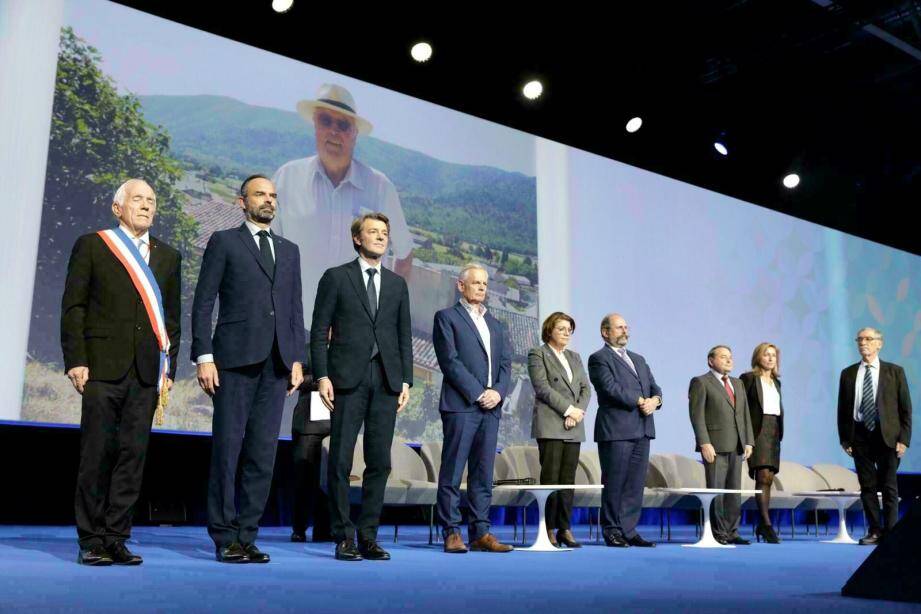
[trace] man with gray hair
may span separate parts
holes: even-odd
[[[488,273],[482,265],[470,264],[461,269],[456,288],[462,297],[456,305],[437,312],[434,317],[433,344],[443,376],[439,408],[443,424],[444,439],[438,484],[437,507],[443,525],[444,551],[450,553],[466,553],[467,549],[460,535],[460,485],[465,465],[469,464],[467,486],[470,515],[468,535],[473,550],[493,552],[509,552],[513,547],[501,543],[490,533],[489,512],[491,501],[494,465],[502,403],[509,389],[511,373],[511,345],[504,328],[486,309],[485,304],[488,285]]]
[[[754,438],[745,389],[742,380],[728,376],[733,367],[732,351],[727,345],[717,345],[708,352],[709,372],[691,379],[689,391],[689,411],[697,448],[703,458],[707,488],[739,490],[741,486],[741,462],[749,458],[753,449]],[[727,494],[715,497],[710,513],[715,538],[722,544],[747,545],[751,542],[743,538],[738,533],[741,499],[739,494]]]
[[[86,565],[140,565],[143,558],[129,551],[124,543],[129,539],[134,506],[139,494],[151,426],[156,410],[165,406],[166,397],[175,377],[180,333],[181,253],[149,234],[158,206],[153,188],[141,179],[129,179],[117,189],[111,206],[117,226],[79,237],[70,257],[61,310],[61,340],[66,374],[82,398],[80,455],[75,502],[75,514],[80,547],[78,563]]]
[[[897,470],[901,459],[910,444],[912,409],[910,395],[904,370],[901,366],[879,360],[879,353],[883,345],[883,334],[875,328],[865,327],[858,331],[856,341],[861,360],[843,370],[840,377],[838,400],[838,429],[841,446],[849,456],[853,456],[861,492],[861,501],[869,524],[867,535],[859,540],[861,545],[875,545],[898,522],[898,503]],[[877,492],[882,492],[883,505],[881,513]]]

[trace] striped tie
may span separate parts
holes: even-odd
[[[875,430],[876,426],[877,413],[872,383],[871,365],[865,365],[865,371],[860,408],[864,425],[870,431]]]

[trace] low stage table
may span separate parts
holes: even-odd
[[[693,544],[681,544],[686,547],[707,548],[735,548],[733,544],[721,544],[713,536],[709,513],[711,503],[716,496],[727,494],[752,495],[760,494],[761,490],[742,490],[707,488],[658,488],[657,491],[673,494],[693,495],[700,501],[703,509],[704,527],[699,541]]]
[[[548,537],[546,524],[545,509],[547,500],[552,493],[561,490],[579,490],[583,491],[602,490],[604,485],[589,484],[569,485],[554,485],[534,484],[532,485],[506,485],[494,487],[494,491],[502,490],[523,491],[531,494],[537,503],[539,512],[539,525],[536,539],[531,546],[524,548],[516,548],[515,551],[536,552],[559,552],[572,550],[570,548],[553,546]]]
[[[828,540],[823,540],[823,543],[842,544],[858,544],[859,542],[851,538],[847,529],[846,522],[846,509],[860,498],[860,492],[830,491],[802,491],[794,493],[794,496],[799,496],[811,498],[825,498],[833,500],[838,510],[839,522],[839,526],[838,533],[834,539]]]

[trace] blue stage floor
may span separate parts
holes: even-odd
[[[438,546],[428,546],[427,527],[400,527],[400,543],[392,544],[392,527],[381,528],[381,543],[393,554],[393,561],[348,563],[333,560],[331,544],[291,544],[285,528],[267,528],[262,530],[259,545],[273,556],[268,565],[225,565],[214,562],[212,546],[203,527],[135,528],[131,547],[146,559],[141,567],[84,568],[75,564],[77,547],[73,527],[0,526],[0,611],[38,612],[49,611],[245,611],[294,610],[303,612],[354,611],[475,612],[543,612],[706,611],[710,612],[771,611],[870,611],[885,607],[887,612],[919,611],[919,606],[840,597],[840,587],[870,552],[870,548],[822,544],[813,536],[799,536],[778,546],[760,544],[728,550],[683,549],[680,544],[694,541],[692,526],[673,530],[673,541],[651,549],[612,549],[588,541],[586,526],[575,531],[587,546],[572,552],[446,555]],[[658,526],[641,531],[647,538],[658,539]],[[502,527],[499,536],[510,541],[512,535]]]

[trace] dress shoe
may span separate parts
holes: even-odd
[[[307,539],[306,534],[302,532],[294,531],[290,537],[290,541],[296,543],[306,543]]]
[[[556,531],[556,541],[564,547],[573,548],[579,548],[583,545],[575,539],[570,529]]]
[[[267,563],[271,560],[269,554],[261,551],[254,543],[251,543],[241,547],[248,558],[250,563]]]
[[[613,532],[605,532],[603,535],[605,544],[609,547],[616,547],[625,548],[630,547],[629,541],[621,534]]]
[[[556,530],[547,528],[547,532],[548,538],[551,544],[555,547],[560,547],[556,535]]]
[[[337,560],[350,561],[358,561],[362,560],[362,556],[352,539],[345,539],[337,543],[335,551],[335,557]]]
[[[774,544],[778,544],[782,542],[774,530],[772,525],[767,525],[759,524],[756,529],[756,537],[759,544],[763,537],[765,543]]]
[[[471,542],[470,549],[474,551],[493,552],[502,553],[511,551],[514,549],[512,545],[503,544],[496,539],[491,533],[488,533],[478,539]]]
[[[123,541],[118,541],[113,544],[107,549],[114,564],[117,565],[139,565],[143,563],[142,557],[131,552],[125,545]]]
[[[878,545],[882,538],[882,536],[880,533],[870,532],[864,537],[859,539],[859,545]]]
[[[234,542],[227,546],[218,546],[216,549],[216,560],[223,563],[238,564],[248,563],[249,559],[242,546],[238,543]]]
[[[737,545],[749,545],[751,544],[750,540],[747,540],[738,535],[728,538],[725,542],[726,544]]]
[[[459,533],[456,532],[452,532],[446,536],[444,543],[444,553],[467,553],[468,549],[464,543]]]
[[[390,560],[391,557],[389,553],[385,550],[374,540],[360,540],[358,547],[360,553],[363,558],[369,560],[382,560],[380,561]]]
[[[78,554],[77,564],[92,566],[108,566],[113,564],[113,559],[107,550],[101,546],[94,546],[87,548],[81,548]]]
[[[627,540],[630,545],[636,547],[651,548],[656,546],[656,543],[646,540],[638,534],[628,540]]]

